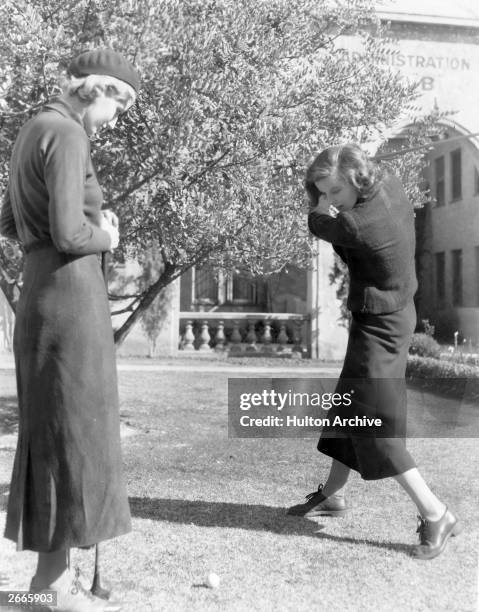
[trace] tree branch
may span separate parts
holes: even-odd
[[[0,111],[0,116],[5,117],[14,117],[24,115],[36,110],[43,106],[45,104],[45,100],[41,102],[27,108],[22,111],[10,112]]]
[[[111,317],[126,313],[127,312],[132,312],[134,311],[134,307],[133,304],[130,305],[120,310],[114,311],[111,312]]]
[[[88,20],[90,12],[91,4],[92,4],[92,0],[89,0],[87,5],[83,22],[81,30],[82,34],[85,34],[85,30]]]
[[[112,204],[116,204],[123,201],[133,193],[149,182],[151,180],[156,177],[160,174],[161,170],[156,170],[142,179],[141,179],[128,188],[121,194],[115,198],[111,202]]]
[[[133,326],[154,300],[163,287],[167,285],[171,282],[171,278],[177,267],[174,264],[166,263],[163,272],[157,281],[146,290],[138,306],[121,326],[119,329],[115,330],[114,334],[115,344],[120,345],[123,341]]]
[[[217,158],[207,163],[204,169],[192,177],[187,185],[189,187],[200,180],[200,178],[213,168],[218,165],[219,162],[230,153],[231,149],[228,149]]]
[[[45,22],[49,20],[53,17],[62,10],[63,10],[68,13],[72,10],[71,9],[75,8],[78,3],[78,0],[73,0],[73,1],[68,4],[70,5],[65,6],[64,3],[59,3],[59,6],[55,9],[51,11],[51,12],[41,16]]]
[[[116,294],[108,293],[108,299],[111,301],[121,301],[127,299],[139,299],[141,296],[141,294],[118,295]]]

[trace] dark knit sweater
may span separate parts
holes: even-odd
[[[26,123],[20,131],[13,149],[10,168],[9,187],[5,196],[0,218],[0,233],[7,237],[20,240],[27,250],[39,243],[53,243],[58,250],[76,255],[86,255],[108,250],[111,242],[109,234],[99,227],[101,215],[102,193],[91,164],[89,140],[78,116],[66,102],[59,100],[45,106],[40,113]]]
[[[347,305],[351,311],[378,314],[390,313],[401,309],[411,302],[417,289],[417,282],[415,270],[415,233],[413,208],[406,195],[400,181],[394,175],[387,175],[382,181],[376,194],[370,200],[360,201],[349,211],[339,213],[336,218],[317,212],[310,212],[308,219],[309,230],[316,236],[332,244],[335,250],[348,266],[350,278],[350,286]]]

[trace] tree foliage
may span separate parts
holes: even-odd
[[[305,167],[322,147],[346,140],[368,141],[380,126],[389,125],[405,113],[414,97],[416,89],[390,70],[383,60],[389,44],[376,19],[371,0],[226,0],[14,0],[4,0],[1,9],[0,69],[5,77],[0,89],[0,179],[5,189],[10,150],[20,125],[49,98],[58,93],[58,73],[76,53],[102,45],[117,49],[136,62],[141,73],[143,88],[137,105],[120,121],[115,132],[101,133],[93,142],[94,160],[105,195],[105,205],[114,209],[121,219],[121,246],[114,256],[139,258],[146,247],[157,243],[161,275],[130,302],[130,316],[115,333],[119,342],[163,288],[193,265],[207,263],[226,269],[236,267],[255,275],[279,271],[289,262],[305,265],[312,251],[305,234],[303,176]],[[338,43],[345,35],[361,38],[364,50],[349,62]]]

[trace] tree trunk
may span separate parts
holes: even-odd
[[[153,358],[156,357],[156,347],[157,343],[156,339],[150,338],[148,343],[149,345],[149,358]]]
[[[114,340],[116,345],[120,346],[130,332],[134,325],[138,322],[142,315],[148,308],[159,294],[161,290],[174,280],[173,275],[176,270],[174,265],[170,264],[165,266],[165,269],[159,278],[144,294],[137,306],[122,325],[114,332]]]

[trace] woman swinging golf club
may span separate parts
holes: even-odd
[[[312,207],[309,217],[309,228],[314,235],[330,243],[348,267],[350,279],[348,303],[352,318],[346,355],[337,388],[338,393],[354,391],[352,406],[333,408],[328,416],[332,423],[335,416],[378,418],[382,424],[381,431],[338,426],[324,427],[317,449],[333,459],[326,483],[307,497],[307,501],[289,509],[289,514],[308,517],[344,515],[349,510],[344,494],[351,469],[359,472],[364,480],[375,480],[394,477],[416,505],[419,512],[419,543],[411,553],[418,559],[432,559],[443,551],[450,536],[460,532],[457,519],[427,486],[405,446],[406,402],[405,368],[409,345],[417,321],[413,297],[417,287],[415,268],[415,234],[413,209],[399,180],[375,163],[355,143],[327,148],[318,155],[306,172],[306,188]]]

